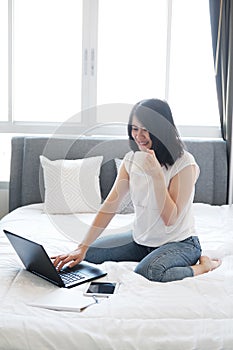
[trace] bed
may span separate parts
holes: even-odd
[[[99,184],[95,194],[103,201],[111,187],[117,172],[117,163],[129,149],[127,139],[117,140],[105,138],[79,138],[16,137],[12,138],[12,151],[10,189],[10,212],[0,222],[0,277],[1,281],[0,296],[1,300],[0,321],[0,349],[83,349],[124,349],[221,350],[233,350],[233,207],[227,204],[228,161],[225,141],[217,139],[184,139],[186,147],[195,157],[201,169],[201,174],[197,182],[194,209],[197,232],[201,242],[204,254],[222,259],[222,264],[217,270],[195,277],[174,282],[164,283],[151,282],[133,272],[135,266],[135,262],[106,262],[100,265],[108,274],[100,280],[120,282],[118,293],[80,312],[49,310],[30,306],[29,303],[58,287],[26,271],[4,234],[3,228],[43,244],[49,255],[55,254],[73,249],[85,233],[94,217],[98,204],[91,206],[93,190],[89,202],[90,210],[86,211],[84,203],[81,211],[72,214],[69,209],[53,208],[45,209],[47,186],[51,185],[45,177],[46,168],[41,167],[40,155],[51,161],[63,159],[70,160],[98,158],[99,169],[95,164],[95,184]],[[134,217],[129,197],[117,214],[104,234],[104,235],[130,230]],[[74,288],[78,293],[85,290],[86,284]],[[91,180],[85,177],[82,181],[88,181],[91,189]]]

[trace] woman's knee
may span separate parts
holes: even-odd
[[[105,253],[102,248],[100,248],[90,247],[87,252],[86,255],[85,260],[92,263],[96,264],[100,264],[104,262],[106,259]]]
[[[138,274],[141,275],[150,281],[161,282],[163,281],[163,276],[165,272],[165,266],[161,265],[158,263],[156,263],[156,264],[152,262],[148,264],[144,264],[143,262],[140,262],[136,267],[134,271]]]
[[[193,272],[191,267],[187,265],[181,264],[177,266],[167,266],[163,260],[164,259],[159,259],[151,261],[148,262],[142,261],[136,266],[135,271],[137,273],[141,275],[151,281],[158,282],[169,282],[179,280],[181,280],[187,277],[191,277],[193,276]]]
[[[136,256],[135,251],[137,248],[132,238],[132,233],[130,232],[128,233],[115,235],[107,237],[103,237],[96,240],[89,248],[87,252],[85,260],[94,263],[98,264],[102,263],[106,261],[126,261],[133,260]]]

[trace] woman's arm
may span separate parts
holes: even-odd
[[[154,151],[148,150],[148,156],[146,159],[145,170],[148,174],[152,176],[155,194],[159,210],[160,208],[161,217],[167,227],[168,226],[173,225],[176,221],[187,203],[193,190],[194,185],[196,181],[196,169],[195,165],[189,165],[183,169],[171,179],[170,183],[168,188],[166,187],[164,175],[161,166],[156,157]]]
[[[118,175],[112,188],[109,194],[102,205],[95,218],[87,234],[82,242],[82,244],[88,247],[95,241],[107,226],[113,217],[116,213],[119,206],[122,200],[128,191],[129,187],[129,179],[128,174],[125,168],[124,164],[121,165]]]
[[[70,262],[69,267],[73,267],[84,259],[89,246],[100,236],[103,231],[107,226],[116,213],[119,206],[123,198],[128,191],[129,187],[129,179],[128,174],[125,168],[124,163],[121,164],[118,175],[112,188],[109,194],[102,205],[95,218],[82,242],[78,246],[75,250],[67,254],[60,255],[52,257],[54,260],[54,265],[59,270],[66,264]]]

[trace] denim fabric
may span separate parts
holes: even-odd
[[[85,260],[98,264],[107,261],[135,261],[140,263],[135,267],[135,272],[152,281],[163,282],[167,282],[177,280],[182,280],[183,278],[193,276],[193,270],[191,266],[196,264],[201,254],[201,247],[198,237],[192,236],[182,241],[168,243],[156,248],[139,245],[132,239],[132,232],[128,232],[123,234],[117,234],[113,236],[105,237],[99,239],[88,249]]]

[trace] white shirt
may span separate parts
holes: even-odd
[[[192,210],[192,206],[195,190],[193,189],[189,199],[174,225],[166,226],[161,218],[160,212],[158,208],[154,190],[152,177],[142,172],[136,172],[132,166],[133,162],[134,152],[130,151],[124,156],[124,164],[129,176],[130,193],[135,211],[135,217],[133,233],[134,240],[139,244],[153,247],[157,247],[169,242],[180,241],[187,238],[195,233],[194,218]],[[200,170],[193,156],[185,150],[183,155],[175,161],[175,163],[167,168],[164,165],[162,168],[164,175],[166,186],[168,187],[171,179],[184,168],[190,165],[195,165],[197,169],[196,174],[196,179],[198,178]]]

